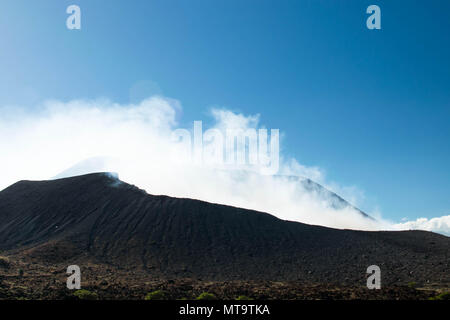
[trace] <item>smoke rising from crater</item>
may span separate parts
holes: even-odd
[[[66,102],[48,101],[36,108],[31,112],[16,108],[0,108],[0,147],[2,151],[0,162],[0,188],[2,189],[19,180],[40,180],[103,171],[117,172],[122,180],[136,185],[152,194],[165,194],[171,196],[192,198],[267,212],[284,219],[331,227],[367,230],[419,228],[450,234],[450,225],[448,219],[438,218],[432,222],[419,220],[409,223],[396,224],[388,222],[379,217],[375,220],[367,219],[352,207],[337,208],[328,196],[319,190],[308,190],[292,176],[313,179],[354,202],[353,194],[342,194],[347,188],[327,182],[321,169],[302,165],[295,159],[285,157],[280,148],[279,176],[264,176],[248,168],[233,168],[186,161],[184,148],[173,140],[173,131],[178,128],[178,119],[182,105],[176,100],[158,96],[153,96],[137,104],[123,105],[104,100],[89,101],[77,100]],[[212,109],[211,114],[215,122],[212,128],[224,131],[229,128],[246,130],[261,128],[259,115],[246,116],[223,109]]]

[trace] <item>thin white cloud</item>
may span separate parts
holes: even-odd
[[[408,221],[400,223],[394,225],[394,228],[400,230],[420,230],[431,231],[449,236],[450,236],[450,215],[439,217],[429,219],[427,218],[420,218],[414,221]]]

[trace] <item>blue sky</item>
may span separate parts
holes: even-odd
[[[183,105],[183,122],[186,126],[194,120],[207,120],[207,112],[213,106],[222,106],[246,114],[261,114],[261,121],[269,128],[278,128],[285,134],[284,151],[304,164],[324,168],[329,179],[343,185],[353,185],[363,190],[367,199],[361,208],[369,211],[377,207],[390,219],[430,217],[450,214],[450,125],[450,1],[299,1],[213,0],[154,1],[52,0],[33,1],[15,0],[1,2],[0,11],[0,105],[32,106],[43,100],[51,98],[62,100],[105,97],[122,104],[156,93],[180,100]],[[82,31],[70,31],[65,26],[67,5],[78,4],[82,12]],[[382,18],[382,30],[367,30],[365,9],[372,4],[380,5]]]

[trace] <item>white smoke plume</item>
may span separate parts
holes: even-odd
[[[401,230],[422,230],[431,231],[449,236],[450,236],[450,215],[439,217],[429,219],[427,218],[420,218],[414,221],[408,221],[400,223],[394,225],[394,229]]]
[[[179,144],[174,143],[172,133],[177,127],[181,106],[178,101],[160,96],[154,96],[137,104],[123,105],[104,100],[89,101],[79,100],[67,102],[48,101],[30,111],[18,108],[0,108],[0,149],[2,153],[0,160],[0,190],[20,180],[42,180],[101,171],[118,172],[121,180],[134,184],[152,194],[163,194],[171,196],[192,198],[267,212],[283,219],[337,228],[372,230],[422,229],[450,234],[450,220],[448,216],[429,220],[424,219],[398,224],[389,223],[379,217],[375,220],[367,219],[351,207],[336,207],[326,193],[308,190],[292,176],[309,178],[335,190],[349,190],[326,182],[323,173],[319,168],[304,166],[294,159],[283,157],[281,148],[279,175],[275,176],[260,175],[250,170],[236,170],[184,161],[185,154]],[[223,109],[214,109],[211,114],[215,122],[214,128],[221,130],[259,128],[259,116],[246,116]]]

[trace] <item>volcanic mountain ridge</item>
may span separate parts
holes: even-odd
[[[371,264],[380,266],[384,283],[396,284],[408,282],[450,284],[450,237],[423,231],[373,232],[335,229],[281,220],[269,214],[196,200],[151,195],[106,173],[98,173],[74,177],[45,181],[20,181],[0,192],[0,249],[3,254],[14,255],[49,265],[95,263],[167,279],[182,278],[197,278],[220,281],[239,280],[303,281],[309,283],[365,284],[366,270]]]

